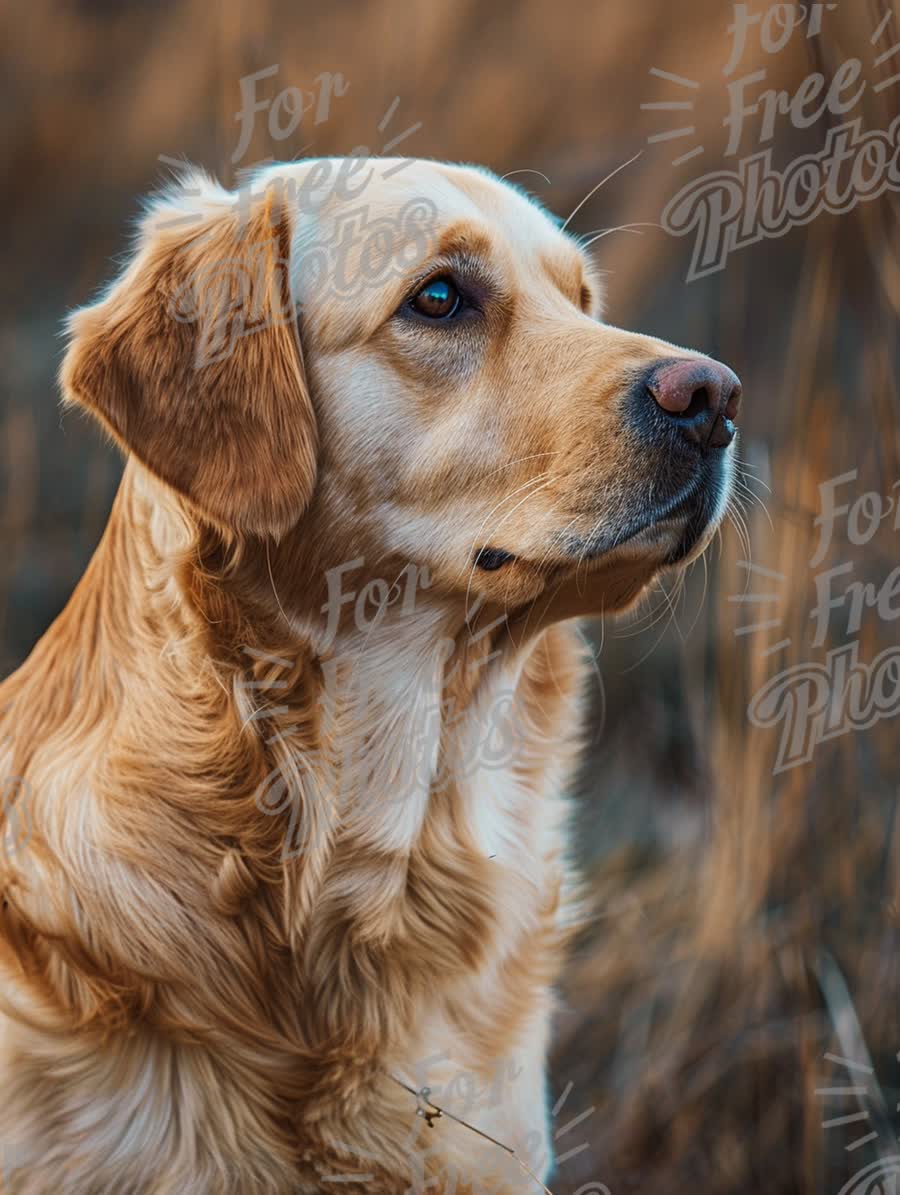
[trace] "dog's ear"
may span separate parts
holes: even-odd
[[[278,536],[294,525],[310,499],[316,472],[316,426],[304,372],[289,277],[292,212],[278,184],[253,197],[252,188],[231,194],[204,176],[194,174],[151,203],[141,223],[137,248],[131,263],[100,302],[75,312],[69,322],[71,341],[60,375],[65,400],[82,405],[97,417],[124,449],[196,506],[200,514],[235,531]]]

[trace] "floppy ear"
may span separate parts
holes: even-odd
[[[232,195],[200,173],[183,178],[170,192],[153,201],[141,223],[137,248],[131,263],[100,302],[75,312],[69,322],[71,342],[60,373],[65,401],[79,404],[95,415],[124,449],[195,505],[203,516],[238,531],[279,536],[296,522],[310,499],[316,472],[316,427],[303,367],[288,272],[292,214],[276,186],[253,200],[251,189]]]

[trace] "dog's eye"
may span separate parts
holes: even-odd
[[[457,313],[461,305],[461,296],[453,281],[447,277],[438,277],[427,282],[410,300],[410,304],[416,312],[430,319],[449,319]]]

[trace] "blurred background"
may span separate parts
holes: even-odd
[[[900,244],[897,190],[870,197],[732,252],[722,269],[688,282],[695,235],[674,237],[661,226],[664,207],[684,186],[769,148],[773,169],[822,150],[831,127],[859,117],[862,130],[887,130],[900,111],[900,27],[889,0],[842,0],[836,5],[730,5],[717,0],[456,0],[452,5],[363,2],[59,0],[5,1],[0,139],[5,266],[0,277],[2,386],[0,462],[0,670],[18,665],[66,601],[100,537],[121,470],[117,456],[83,420],[59,416],[56,387],[63,317],[115,273],[142,195],[163,180],[166,157],[191,159],[232,185],[237,171],[263,159],[349,152],[359,148],[483,164],[514,179],[564,218],[588,195],[569,227],[601,236],[591,248],[607,282],[607,319],[709,352],[741,374],[746,396],[737,505],[718,542],[678,588],[667,584],[629,620],[587,628],[596,662],[585,758],[577,793],[578,851],[595,907],[562,983],[552,1079],[560,1126],[587,1113],[559,1142],[558,1195],[601,1181],[613,1192],[892,1192],[900,1094],[900,876],[895,831],[900,667],[890,654],[876,677],[871,662],[899,641],[889,591],[900,544],[893,508],[900,471],[898,384]],[[808,121],[781,107],[766,130],[764,108],[745,118],[739,152],[727,155],[730,83],[763,72],[745,85],[748,104],[769,87],[793,95],[814,72],[830,81],[855,58],[859,81],[837,93],[855,106]],[[248,147],[240,155],[242,79],[272,67],[255,85],[260,100],[299,88],[305,110],[287,137],[292,107],[258,113]],[[853,581],[872,586],[855,622],[836,604],[821,635],[812,614],[823,572],[844,565],[826,593],[840,596]],[[834,503],[857,507],[836,519],[826,551],[819,551],[823,483],[856,471],[834,488]],[[786,717],[809,729],[807,758],[778,770]],[[855,643],[859,668],[850,688],[828,672],[827,652]],[[802,707],[824,692],[835,733],[823,742]],[[755,16],[735,65],[739,11]],[[767,707],[750,705],[767,681],[780,686]],[[873,716],[864,708],[880,682],[883,700]]]

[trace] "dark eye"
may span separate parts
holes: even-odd
[[[446,319],[456,314],[461,304],[461,296],[453,281],[446,277],[439,277],[428,282],[410,299],[410,304],[417,313],[431,319]]]

